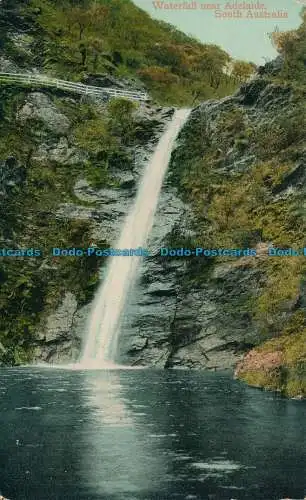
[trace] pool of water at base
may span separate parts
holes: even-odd
[[[306,493],[306,402],[285,399],[277,395],[248,387],[232,378],[228,373],[209,372],[146,370],[93,370],[45,369],[40,367],[0,368],[1,421],[0,436],[0,493],[11,500],[166,500],[170,499],[199,500],[277,500],[285,498],[303,499]]]

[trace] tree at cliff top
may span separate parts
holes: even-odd
[[[16,20],[22,18],[33,35],[32,51],[35,59],[28,63],[41,67],[44,72],[48,72],[63,78],[79,80],[85,73],[109,73],[119,76],[136,77],[143,81],[157,100],[174,104],[190,104],[196,99],[201,100],[213,97],[221,97],[230,93],[234,90],[237,84],[235,78],[225,73],[224,69],[230,60],[229,55],[216,45],[203,45],[199,41],[184,34],[167,23],[154,20],[146,13],[137,7],[129,0],[70,1],[32,0],[25,2],[18,0],[13,4],[8,0],[3,0],[1,18],[8,12],[7,23],[13,16]],[[7,48],[11,47],[12,56],[16,55],[16,49],[7,38]]]
[[[282,56],[284,60],[280,78],[287,80],[295,81],[305,85],[306,79],[306,7],[304,7],[301,12],[302,24],[298,29],[285,32],[279,31],[275,31],[270,35],[273,45]]]
[[[240,83],[246,81],[250,78],[251,75],[255,73],[256,68],[255,64],[246,62],[245,61],[237,60],[232,65],[231,75],[239,81]]]

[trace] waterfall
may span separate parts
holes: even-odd
[[[115,256],[110,258],[105,277],[97,292],[89,319],[87,331],[88,336],[84,346],[81,363],[85,367],[95,366],[100,367],[115,360],[120,326],[120,321],[128,293],[131,292],[136,276],[136,270],[142,257],[134,256]],[[135,249],[145,245],[153,224],[154,217],[163,180],[171,155],[174,143],[180,130],[188,117],[190,110],[182,109],[176,111],[169,125],[161,138],[153,155],[146,167],[133,205],[124,222],[121,234],[114,248],[119,249]]]

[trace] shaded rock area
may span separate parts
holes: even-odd
[[[58,110],[52,102],[49,96],[40,92],[34,92],[28,95],[26,103],[22,106],[17,115],[17,120],[19,120],[21,124],[25,125],[30,120],[36,120],[43,125],[45,130],[59,136],[67,134],[70,127],[69,119]]]
[[[86,334],[87,323],[90,311],[90,303],[80,308],[74,294],[70,292],[66,292],[59,307],[53,312],[46,316],[45,320],[43,320],[40,328],[36,335],[37,339],[33,345],[35,349],[35,355],[32,362],[42,362],[55,364],[59,364],[76,362],[79,358],[82,347]]]
[[[51,144],[46,143],[42,143],[32,157],[33,160],[43,163],[44,162],[50,163],[51,162],[56,163],[60,165],[77,165],[83,162],[86,158],[86,154],[80,151],[76,148],[69,144],[67,137],[60,137],[59,141],[55,145],[53,141]]]
[[[123,322],[120,343],[121,358],[124,362],[136,365],[152,365],[169,368],[177,367],[215,369],[234,368],[247,352],[265,340],[262,327],[250,313],[249,302],[261,294],[266,278],[263,268],[251,264],[250,260],[240,259],[227,263],[214,263],[213,258],[200,260],[181,258],[160,258],[157,254],[145,259],[140,271],[137,285],[129,298],[129,305]],[[222,112],[243,110],[249,122],[258,125],[270,123],[279,112],[289,111],[294,105],[290,88],[270,83],[266,75],[277,72],[278,62],[265,69],[264,76],[255,78],[243,85],[235,95],[219,100],[208,101],[194,109],[186,126],[187,132],[196,134],[202,125],[208,131],[213,142],[218,143],[218,120]],[[158,210],[148,247],[178,246],[169,244],[174,233],[178,231],[183,242],[192,237],[192,230],[196,225],[195,219],[178,197],[172,183],[165,181]],[[246,149],[234,144],[218,163],[218,172],[229,179],[251,169],[258,160],[256,150],[251,144]],[[295,165],[272,195],[274,201],[290,197],[304,188],[305,158],[299,153]],[[297,303],[298,298],[283,306],[278,319],[279,324],[291,317]],[[258,234],[258,251],[256,259],[266,259],[265,248],[270,242],[261,242]],[[168,179],[171,175],[175,159],[170,166]],[[133,348],[139,338],[139,349]]]
[[[153,108],[143,105],[138,112],[138,119],[152,120],[152,132],[148,141],[138,146],[132,152],[134,161],[132,167],[125,170],[119,170],[115,165],[110,167],[110,173],[116,182],[116,187],[98,189],[91,186],[86,179],[79,178],[72,189],[76,202],[63,202],[58,205],[53,215],[58,220],[86,221],[90,223],[92,244],[103,239],[115,245],[121,230],[123,222],[131,207],[137,191],[137,187],[146,165],[154,151],[157,142],[173,113],[173,108]],[[35,362],[41,361],[49,363],[65,363],[77,361],[87,333],[87,323],[92,304],[82,305],[77,304],[73,291],[66,293],[57,309],[47,314],[42,322],[35,344]],[[65,136],[42,143],[32,156],[35,161],[55,160],[58,165],[71,164],[71,159],[75,158],[76,164],[85,159],[79,150],[69,145],[69,140]],[[165,194],[159,223],[164,235],[171,229],[172,225],[166,219],[173,208],[169,207],[169,195]],[[136,335],[130,341],[128,348],[133,352],[139,352],[147,346],[147,340]],[[44,107],[46,101],[39,99],[39,103]],[[101,268],[101,280],[105,272],[105,268]],[[39,116],[41,111],[36,111],[35,115]],[[159,235],[157,235],[156,246],[158,245]],[[182,202],[177,201],[181,207]]]
[[[152,231],[147,246],[151,255],[143,260],[135,286],[130,290],[121,329],[118,360],[123,363],[135,365],[151,365],[164,368],[202,368],[214,370],[234,367],[252,347],[256,347],[263,339],[259,326],[250,315],[246,303],[261,292],[265,277],[259,268],[242,259],[234,262],[214,264],[212,260],[206,259],[166,258],[159,255],[160,247],[174,246],[173,237],[178,234],[185,241],[192,240],[196,222],[190,209],[180,198],[171,180],[171,165],[161,193]],[[119,187],[96,190],[81,178],[74,187],[74,194],[81,204],[63,203],[57,208],[56,217],[79,220],[86,219],[91,220],[93,242],[101,237],[114,244],[119,236],[124,219],[132,204],[143,169],[149,159],[166,124],[173,114],[173,109],[151,109],[144,105],[139,112],[154,121],[155,133],[148,142],[134,151],[134,164],[131,170],[118,172],[115,167],[112,172],[119,180]],[[257,78],[243,86],[234,96],[215,101],[209,101],[197,107],[191,115],[187,127],[191,128],[202,119],[213,135],[218,133],[216,123],[222,111],[243,108],[250,120],[258,122],[269,120],[279,106],[286,107],[290,106],[290,92],[270,83],[263,78]],[[256,160],[256,151],[249,148],[242,150],[234,145],[218,165],[219,171],[232,177],[251,168]],[[90,310],[90,305],[75,312],[77,319],[71,322],[70,340],[59,336],[64,358],[70,341],[72,359],[76,355],[84,337],[84,326]],[[283,195],[285,189],[293,190],[301,178],[292,171],[284,190],[274,195]],[[52,362],[60,357],[60,347],[47,358]],[[284,314],[291,314],[291,305]],[[259,252],[258,259],[264,258]]]
[[[82,83],[93,86],[118,89],[129,89],[129,91],[145,91],[145,86],[138,80],[131,78],[128,79],[115,77],[107,73],[104,74],[96,74],[92,75],[88,74],[83,78]]]
[[[77,309],[77,302],[73,293],[67,292],[63,298],[62,302],[56,311],[55,311],[48,316],[46,322],[42,325],[42,329],[37,334],[37,338],[34,362],[38,361],[49,362],[52,358],[52,362],[70,362],[73,353],[74,345],[74,340],[71,336],[71,331],[74,319]]]
[[[123,323],[120,341],[122,358],[125,362],[140,365],[154,365],[164,367],[181,367],[214,369],[233,368],[247,350],[262,340],[259,329],[244,310],[243,305],[246,298],[252,296],[251,290],[258,290],[259,270],[251,272],[247,266],[216,265],[213,275],[208,275],[204,286],[199,287],[183,286],[188,272],[188,266],[184,258],[180,259],[171,258],[167,261],[156,256],[146,260],[142,267],[137,285],[129,298],[129,303]],[[136,332],[142,349],[135,350],[132,346],[137,341]]]
[[[74,187],[74,196],[83,203],[89,204],[92,206],[87,206],[68,203],[61,204],[56,212],[56,216],[63,219],[67,218],[75,220],[82,219],[90,219],[92,222],[92,240],[104,239],[114,244],[118,237],[125,217],[128,213],[137,191],[137,186],[141,178],[143,171],[155,149],[157,142],[174,111],[174,108],[153,108],[143,105],[138,112],[138,117],[153,121],[153,132],[150,136],[150,138],[144,145],[138,146],[131,152],[134,160],[131,170],[121,170],[114,166],[109,169],[111,175],[116,182],[117,186],[112,188],[93,189],[85,179],[79,179]],[[80,159],[80,152],[72,150],[72,153],[76,159]],[[67,141],[61,137],[62,144],[66,145]],[[165,220],[160,223],[165,225]]]
[[[26,178],[26,170],[24,166],[22,166],[14,156],[10,156],[4,161],[0,162],[0,198],[4,199],[17,188],[23,184]]]
[[[9,59],[3,56],[0,56],[0,71],[4,73],[18,73],[19,71],[19,69],[17,65]]]
[[[129,289],[125,314],[122,320],[118,361],[131,365],[218,370],[226,368],[233,369],[246,353],[263,341],[261,327],[249,313],[247,303],[260,294],[266,278],[260,267],[253,266],[243,259],[219,264],[208,258],[161,257],[159,249],[163,247],[181,247],[194,239],[197,221],[190,207],[181,198],[171,178],[176,161],[175,151],[162,189],[152,231],[147,244],[151,256],[143,259],[135,285]],[[133,203],[142,174],[166,126],[174,112],[174,108],[156,108],[143,104],[137,112],[139,120],[147,120],[149,125],[140,144],[128,152],[133,159],[119,168],[114,157],[109,163],[109,172],[113,180],[113,185],[101,189],[95,188],[81,175],[72,187],[73,197],[67,201],[64,196],[50,214],[58,221],[90,221],[90,236],[92,243],[103,240],[114,246],[120,234],[123,222]],[[218,121],[223,111],[243,110],[249,123],[263,124],[271,122],[280,109],[289,109],[292,104],[290,88],[270,83],[267,69],[260,78],[254,78],[243,86],[234,96],[205,102],[193,110],[186,127],[192,134],[202,126],[208,130],[212,141],[218,144]],[[59,169],[66,166],[82,165],[87,159],[87,153],[77,148],[69,135],[71,121],[56,106],[47,92],[31,92],[17,114],[18,122],[25,127],[30,126],[40,140],[39,145],[32,153],[32,159],[39,164],[55,165]],[[34,362],[65,363],[77,361],[87,333],[87,323],[92,305],[78,301],[72,288],[63,295],[59,304],[45,313],[36,335]],[[240,173],[250,170],[258,160],[256,149],[250,144],[242,148],[240,144],[233,143],[216,163],[218,171],[225,179],[238,177]],[[12,156],[0,163],[0,195],[5,199],[26,180],[26,168]],[[272,194],[274,201],[292,196],[305,185],[305,157],[300,155],[294,166]],[[284,320],[303,299],[302,295],[285,305],[279,320]],[[94,83],[102,86],[117,85],[112,77],[105,81],[102,77]],[[256,258],[264,259],[264,249]],[[101,267],[101,280],[105,274],[105,267]],[[180,149],[181,136],[176,143]],[[270,71],[278,71],[274,65]]]

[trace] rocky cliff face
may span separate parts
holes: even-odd
[[[259,77],[246,84],[236,95],[217,101],[208,101],[194,110],[181,136],[181,144],[175,152],[167,181],[164,186],[149,246],[156,249],[156,254],[146,260],[141,269],[138,285],[130,298],[126,318],[123,324],[121,341],[124,360],[136,364],[152,364],[164,367],[179,367],[218,369],[233,368],[248,350],[259,344],[266,338],[260,322],[253,314],[249,303],[261,294],[267,280],[264,265],[267,244],[258,234],[252,242],[257,251],[257,257],[236,259],[230,262],[202,257],[160,258],[157,249],[169,245],[176,248],[200,245],[211,249],[211,237],[199,239],[198,226],[201,222],[188,203],[182,202],[175,187],[177,170],[184,169],[192,157],[199,153],[199,140],[204,128],[215,152],[219,152],[220,159],[216,169],[222,180],[230,178],[239,180],[240,175],[252,169],[258,161],[255,143],[241,145],[238,141],[227,148],[223,156],[220,147],[220,116],[234,117],[237,111],[243,113],[245,122],[259,127],[263,124],[270,124],[279,112],[286,113],[292,104],[292,95],[289,88],[279,87]],[[297,191],[303,187],[305,166],[303,154],[299,156],[280,186],[272,195],[272,203]],[[284,321],[292,315],[296,304],[290,301],[281,314]],[[209,236],[210,228],[206,222],[205,232]],[[249,246],[237,243],[232,248]],[[202,134],[201,149],[206,138]],[[205,145],[202,152],[205,159]]]
[[[292,395],[305,393],[305,353],[306,338],[304,308],[304,277],[305,268],[302,252],[300,257],[269,257],[267,251],[269,246],[303,248],[305,244],[303,233],[305,225],[304,195],[305,191],[305,112],[302,89],[273,80],[280,67],[280,59],[271,63],[234,95],[217,101],[208,101],[194,109],[188,122],[181,135],[178,147],[174,152],[164,193],[177,188],[177,216],[172,228],[167,235],[162,235],[159,246],[219,248],[251,248],[256,250],[257,257],[227,258],[152,258],[143,268],[140,280],[139,294],[132,301],[135,319],[125,328],[123,335],[132,329],[140,329],[128,352],[135,364],[152,363],[167,367],[232,368],[239,362],[236,374],[251,384],[279,390]],[[178,208],[181,198],[190,209]],[[264,363],[252,363],[256,357],[268,361]],[[254,347],[249,356],[244,354]]]
[[[25,361],[53,363],[75,361],[79,356],[90,308],[90,303],[106,262],[101,258],[88,264],[77,258],[55,258],[50,255],[50,247],[86,247],[93,243],[99,246],[114,245],[119,235],[124,218],[129,211],[137,190],[137,185],[147,161],[173,112],[173,108],[161,108],[144,105],[134,112],[135,137],[130,145],[120,145],[116,137],[109,135],[113,144],[110,154],[106,150],[103,136],[99,145],[99,128],[107,111],[108,104],[103,102],[83,101],[72,95],[53,92],[49,90],[36,91],[16,89],[7,91],[4,87],[3,92],[4,100],[7,104],[5,115],[10,124],[10,129],[5,137],[0,174],[0,190],[3,202],[2,206],[1,237],[3,248],[16,248],[32,246],[42,249],[43,256],[37,260],[7,258],[2,260],[3,300],[12,304],[5,289],[14,288],[11,293],[23,301],[25,296],[33,297],[33,281],[41,298],[40,305],[26,304],[22,312],[12,306],[11,315],[3,318],[2,332],[14,327],[13,321],[18,320],[17,331],[21,338],[9,338],[2,343],[1,357],[3,363],[17,363]],[[93,150],[86,150],[86,138],[80,146],[76,139],[76,132],[80,118],[81,107],[89,114],[88,134],[97,127],[98,131]],[[13,135],[19,128],[23,139],[19,148],[12,142],[9,132]],[[106,160],[108,164],[106,176],[92,179],[92,172],[101,172]],[[18,264],[22,283],[22,289],[14,277],[16,272],[18,277]],[[78,284],[78,274],[84,270],[84,280]],[[34,265],[38,276],[33,276]],[[26,332],[27,342],[23,337]]]
[[[190,228],[193,222],[193,216],[188,205],[182,202],[171,186],[166,184],[162,193],[154,226],[148,245],[153,254],[151,258],[146,258],[139,273],[138,283],[129,297],[129,303],[123,323],[120,343],[124,362],[140,365],[155,365],[161,367],[177,367],[218,369],[233,368],[244,352],[259,341],[258,329],[251,321],[245,308],[239,308],[245,299],[250,296],[250,285],[258,286],[259,270],[251,272],[243,262],[238,265],[221,263],[213,268],[206,269],[207,264],[195,259],[164,257],[160,257],[160,248],[168,246],[178,247],[172,243],[179,227],[180,237],[188,241],[192,235]],[[202,277],[201,283],[195,281],[199,271]]]
[[[179,228],[179,238],[192,238],[194,231],[190,230],[194,217],[189,205],[181,200],[175,187],[167,180],[163,188],[153,230],[148,243],[153,256],[145,260],[140,270],[138,283],[129,297],[127,310],[123,321],[120,345],[121,359],[128,363],[165,367],[182,366],[193,368],[207,367],[211,369],[233,367],[244,351],[255,344],[256,330],[250,321],[246,312],[230,306],[237,305],[249,292],[250,275],[243,265],[234,267],[224,264],[217,265],[209,279],[206,263],[194,262],[191,276],[197,276],[198,268],[208,276],[200,285],[189,279],[191,265],[184,259],[165,259],[158,255],[159,248],[166,246],[176,239]],[[132,169],[125,170],[113,168],[111,172],[117,183],[116,187],[95,188],[79,175],[73,185],[74,200],[60,201],[50,215],[58,221],[85,222],[89,228],[89,240],[94,242],[102,240],[115,243],[124,219],[130,208],[143,167],[154,149],[173,110],[144,108],[138,112],[140,117],[150,120],[154,123],[154,133],[146,143],[133,149],[134,164]],[[37,140],[30,159],[40,164],[55,164],[61,168],[82,165],[89,157],[72,142],[70,120],[56,105],[50,92],[28,92],[16,111],[16,120],[24,127],[32,127]],[[33,361],[67,362],[78,358],[91,305],[80,303],[74,290],[69,288],[61,294],[60,300],[43,315],[36,327],[32,344],[34,348]],[[22,172],[25,177],[26,168],[10,169],[10,177],[15,172],[14,183],[21,182]],[[254,270],[251,280],[257,285],[259,270]],[[47,272],[49,263],[45,262],[41,265],[41,273]],[[71,97],[64,97],[75,108],[78,103]],[[39,133],[35,128],[36,122],[40,123]],[[17,161],[9,157],[6,163]],[[242,286],[235,287],[238,280]],[[8,179],[6,190],[10,183]]]
[[[274,294],[275,281],[280,275],[278,263],[271,267],[266,250],[269,245],[303,245],[304,214],[301,210],[306,178],[300,91],[271,79],[279,70],[279,59],[246,84],[233,96],[204,103],[193,110],[189,120],[180,135],[162,191],[153,229],[147,245],[152,255],[143,261],[136,286],[131,291],[122,325],[119,349],[121,362],[136,365],[216,369],[233,368],[239,363],[236,373],[249,382],[274,388],[297,384],[291,393],[303,393],[304,350],[294,359],[291,346],[281,339],[275,348],[274,339],[295,338],[304,345],[302,268],[292,260],[289,269],[295,281],[281,282],[278,297]],[[105,150],[114,139],[106,134],[103,143],[97,148],[95,134],[106,133],[99,117],[107,113],[107,103],[81,103],[74,96],[48,91],[16,91],[3,95],[10,106],[5,112],[10,128],[2,155],[0,184],[2,196],[10,210],[3,217],[2,245],[29,245],[30,240],[46,246],[87,246],[92,242],[107,246],[116,242],[125,216],[131,207],[143,169],[174,109],[142,106],[134,115],[137,125],[133,144],[116,142],[116,149]],[[84,337],[91,302],[106,263],[100,260],[86,267],[77,258],[63,265],[64,259],[42,258],[33,279],[33,265],[23,262],[24,279],[12,293],[22,301],[22,313],[16,327],[21,337],[15,338],[15,347],[3,341],[1,345],[2,363],[17,363],[25,361],[68,362],[77,360]],[[160,257],[159,248],[168,246],[180,247],[232,248],[253,247],[258,257],[234,259],[197,257],[185,258]],[[251,349],[263,349],[262,344],[269,349],[264,359],[277,359],[279,363],[266,364],[266,380],[252,380],[247,363],[251,359],[251,371],[262,364],[254,363],[254,355],[244,356]],[[18,268],[8,263],[2,272],[5,282],[12,283]],[[13,141],[16,128],[23,133],[24,140],[15,155]],[[93,181],[91,175],[107,162],[107,177]],[[9,310],[3,328],[14,318],[14,309]],[[31,198],[34,204],[35,218],[31,211]],[[22,207],[18,215],[12,206]],[[299,124],[297,131],[292,134],[292,127]],[[29,358],[24,359],[23,352],[29,352]],[[82,119],[89,125],[82,129]],[[16,229],[9,228],[9,219]],[[47,216],[52,225],[44,223]],[[43,191],[43,203],[38,202]]]

